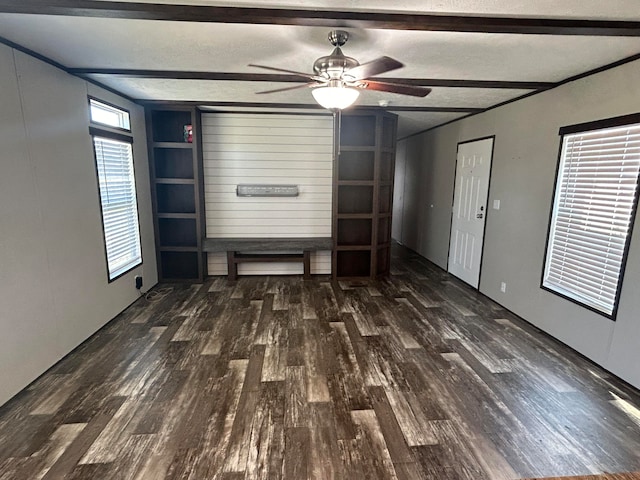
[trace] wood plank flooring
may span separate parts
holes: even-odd
[[[174,284],[170,293],[154,302],[139,300],[0,410],[0,480],[23,479],[239,480],[278,479],[499,480],[640,471],[640,400],[639,393],[410,251],[395,248],[393,276],[379,281],[332,282],[328,277],[242,277],[233,283],[217,276],[200,285]]]
[[[593,475],[585,476],[559,477],[552,477],[544,479],[545,480],[640,480],[640,471],[635,473],[606,474],[591,476]],[[527,479],[530,480],[541,480],[543,479]]]

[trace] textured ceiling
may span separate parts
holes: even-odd
[[[72,16],[31,13],[10,13],[0,5],[0,35],[9,41],[31,50],[71,69],[93,71],[100,69],[166,71],[158,74],[167,78],[135,78],[128,74],[86,74],[90,78],[136,99],[198,102],[202,105],[238,102],[244,111],[255,103],[314,105],[309,89],[257,96],[258,91],[297,85],[271,81],[247,81],[246,75],[274,73],[247,66],[256,63],[310,73],[315,58],[330,54],[331,48],[326,38],[329,27],[213,22],[194,22],[85,17],[74,12]],[[395,79],[515,82],[557,82],[640,53],[640,36],[603,36],[496,33],[347,28],[351,36],[343,51],[363,63],[385,54],[400,60],[406,67],[384,75]],[[182,2],[156,2],[166,4],[188,4],[198,6],[221,6],[363,12],[407,12],[473,16],[477,15],[518,19],[522,17],[585,20],[640,21],[638,0],[603,1],[599,0],[478,1],[466,0],[405,0],[391,4],[386,0],[349,1],[287,0],[217,2],[186,0]],[[411,134],[518,97],[533,91],[518,85],[496,85],[502,88],[437,86],[427,83],[434,90],[425,99],[370,91],[363,91],[357,105],[375,106],[387,100],[400,116],[400,136]],[[168,71],[238,74],[244,78],[221,80],[176,79]],[[149,0],[144,8],[154,8]],[[278,105],[269,105],[267,109],[274,110]]]

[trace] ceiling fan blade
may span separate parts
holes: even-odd
[[[431,92],[431,88],[416,86],[392,83],[368,80],[357,82],[356,87],[372,90],[381,91],[406,95],[420,97],[425,97]]]
[[[314,75],[285,69],[254,64],[250,64],[247,66],[260,68],[278,72],[283,72],[293,74],[299,76],[304,77],[315,80],[319,80],[323,77],[318,77]]]
[[[303,84],[302,84],[290,87],[288,87],[276,89],[266,91],[256,92],[258,94],[267,94],[286,91],[303,88],[311,88],[317,86],[319,86],[319,84],[315,82],[311,82]]]
[[[404,66],[401,62],[387,56],[383,56],[370,62],[364,63],[345,72],[345,77],[349,77],[350,82],[352,77],[354,80],[358,80],[368,78],[374,76],[400,68]]]

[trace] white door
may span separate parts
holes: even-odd
[[[456,174],[448,268],[449,272],[476,288],[479,284],[480,268],[487,206],[487,202],[493,144],[493,138],[458,144]]]

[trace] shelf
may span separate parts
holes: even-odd
[[[198,242],[197,233],[197,226],[195,218],[158,218],[158,225],[159,243],[161,248],[168,247],[197,247]]]
[[[170,246],[165,246],[163,247],[159,247],[159,251],[162,252],[196,252],[197,254],[198,250],[197,247],[190,247]]]
[[[181,184],[159,183],[156,185],[157,207],[158,213],[190,213],[195,214],[196,210],[196,202],[193,184]]]
[[[373,214],[371,213],[338,213],[337,215],[337,219],[371,219],[373,218]]]
[[[338,180],[337,183],[340,186],[371,186],[375,185],[373,180],[367,181],[343,180]]]
[[[373,186],[354,186],[340,185],[338,188],[338,199],[337,214],[362,213],[373,213]]]
[[[156,184],[169,184],[180,185],[178,184],[185,185],[192,185],[195,183],[194,179],[180,178],[156,178]]]
[[[339,245],[335,247],[334,247],[336,251],[365,251],[370,252],[371,250],[371,246],[369,245]]]
[[[161,251],[160,254],[162,274],[162,279],[177,279],[181,280],[194,279],[198,279],[200,275],[199,273],[200,255],[197,251]]]
[[[338,219],[337,237],[336,240],[338,246],[370,246],[372,239],[372,219]]]
[[[337,258],[337,271],[336,273],[338,277],[367,277],[371,276],[371,252],[368,250],[359,250],[354,249],[350,250],[339,250],[336,252]]]
[[[178,149],[193,150],[193,143],[181,141],[157,141],[152,143],[152,147],[156,148],[169,149]]]
[[[158,213],[157,216],[158,219],[166,218],[187,219],[196,219],[196,214],[194,213]]]
[[[347,181],[367,181],[372,182],[374,179],[374,171],[375,151],[342,151],[338,163],[338,178],[340,182]]]
[[[386,112],[373,110],[345,114],[342,118],[340,136],[340,150],[337,160],[334,184],[335,205],[334,210],[334,275],[339,278],[376,277],[388,274],[390,266],[390,244],[397,116]]]
[[[199,115],[195,108],[156,105],[147,108],[148,136],[151,178],[154,195],[154,218],[159,278],[160,281],[202,281],[205,270],[204,257],[201,248],[201,200],[199,196],[200,180],[201,176],[198,145]],[[185,125],[191,125],[193,142],[185,142]]]
[[[156,110],[151,113],[153,129],[153,142],[170,142],[183,143],[187,145],[192,145],[184,141],[184,125],[193,125],[193,119],[190,110]]]
[[[341,122],[340,143],[344,146],[363,146],[376,147],[376,116],[369,114],[360,115],[355,114],[342,116]]]
[[[167,178],[194,179],[193,153],[192,149],[172,146],[164,148],[158,147],[153,148],[153,153],[156,179]]]

